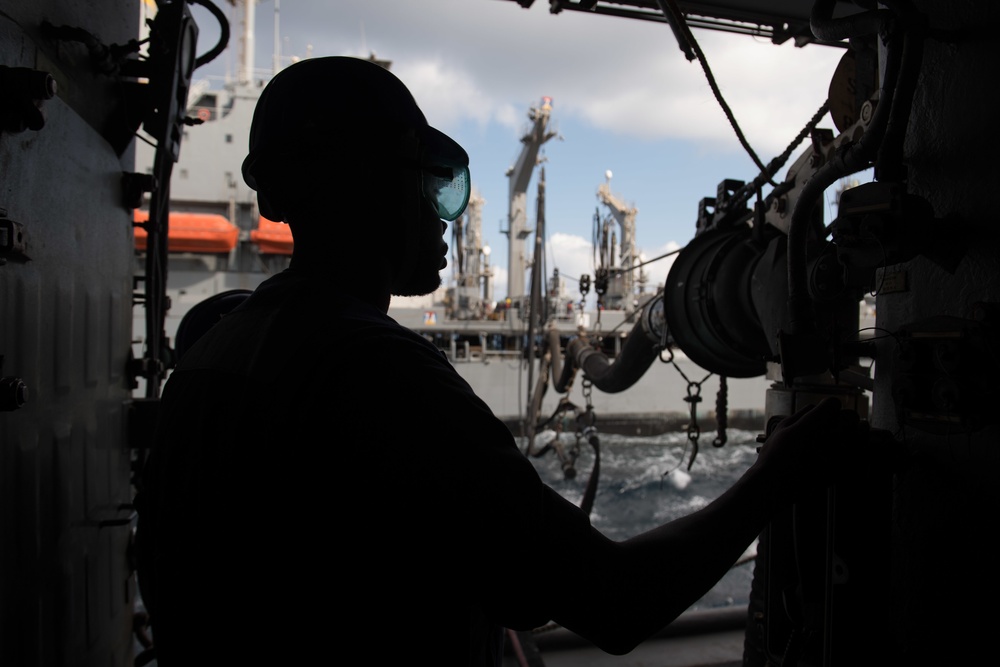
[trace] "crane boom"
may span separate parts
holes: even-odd
[[[515,304],[521,302],[525,296],[525,274],[528,263],[525,253],[525,238],[532,232],[527,227],[527,188],[534,170],[539,162],[538,154],[542,145],[558,134],[548,128],[553,100],[549,97],[543,97],[540,107],[531,107],[527,115],[532,123],[521,139],[522,148],[516,163],[506,172],[509,179],[509,206],[507,235],[509,251],[508,256],[508,295]]]

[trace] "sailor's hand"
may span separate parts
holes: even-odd
[[[766,468],[769,479],[781,489],[775,500],[782,504],[795,501],[804,494],[824,489],[833,482],[843,478],[852,462],[856,463],[867,436],[867,424],[862,422],[855,411],[842,409],[838,399],[830,397],[817,404],[807,406],[781,421],[769,435],[761,449],[758,463]]]

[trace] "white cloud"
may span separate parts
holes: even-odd
[[[672,241],[664,245],[646,252],[641,251],[639,254],[641,263],[651,262],[642,268],[647,277],[648,291],[654,291],[658,288],[663,286],[670,269],[676,257],[674,253],[681,247],[677,242]]]
[[[335,4],[287,0],[280,7],[279,25],[284,55],[376,55],[390,59],[434,124],[449,125],[463,119],[483,123],[490,121],[517,129],[523,118],[523,109],[545,94],[555,98],[560,114],[581,118],[598,129],[645,139],[689,138],[707,142],[707,147],[732,147],[735,134],[711,92],[700,63],[684,58],[667,24],[565,11],[553,16],[542,1],[525,10],[514,2],[497,0],[339,0]],[[826,95],[829,79],[841,54],[840,49],[816,46],[797,48],[790,42],[777,46],[763,39],[695,29],[695,35],[722,92],[751,144],[764,156],[780,152],[794,136],[777,121],[790,122],[796,130],[809,120]],[[270,67],[272,61],[274,7],[261,1],[256,10],[258,66]],[[239,51],[241,22],[234,14],[230,51]],[[204,43],[212,41],[214,19],[205,21]]]
[[[552,16],[543,0],[526,9],[509,0],[349,0],[328,3],[309,0],[283,0],[279,22],[283,56],[376,54],[392,61],[392,69],[412,91],[431,123],[451,135],[460,127],[474,165],[473,177],[490,198],[483,233],[494,246],[495,296],[505,297],[507,280],[506,240],[494,236],[507,211],[506,159],[516,157],[527,110],[543,96],[554,97],[553,124],[575,129],[564,146],[552,146],[548,209],[550,236],[548,265],[559,268],[576,296],[579,275],[593,272],[593,249],[586,235],[593,210],[592,192],[608,167],[621,175],[621,185],[639,206],[637,244],[644,257],[657,257],[691,236],[697,201],[715,193],[715,185],[725,178],[748,178],[756,175],[711,89],[700,63],[685,58],[667,24],[566,11]],[[764,162],[781,153],[823,102],[842,50],[813,45],[798,49],[791,42],[778,46],[761,39],[696,29],[695,35],[725,99],[753,149]],[[259,1],[256,6],[256,64],[270,68],[276,3]],[[219,71],[238,62],[241,24],[238,13],[224,2],[222,9],[232,16],[230,51],[211,65]],[[214,44],[213,19],[195,4],[201,31],[200,53]],[[648,265],[651,286],[664,282],[671,259]],[[687,140],[681,155],[670,140]],[[531,190],[528,206],[533,213],[535,198]]]
[[[565,278],[569,296],[575,300],[579,300],[579,277],[584,274],[594,276],[593,248],[590,241],[579,236],[563,233],[556,233],[549,237],[546,252],[545,266],[547,270],[547,277],[551,276],[554,269],[558,269],[561,276]]]
[[[493,120],[498,114],[502,104],[477,87],[477,81],[473,73],[452,67],[438,60],[421,60],[411,63],[402,63],[392,70],[407,84],[427,118],[436,126],[455,126],[462,120],[470,119],[481,125]]]

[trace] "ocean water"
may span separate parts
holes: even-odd
[[[611,539],[625,539],[702,508],[732,485],[757,458],[757,431],[728,429],[726,443],[719,448],[712,445],[716,432],[702,432],[698,445],[698,452],[688,470],[693,446],[684,432],[641,437],[597,433],[600,462],[590,515],[592,524]],[[581,505],[593,470],[595,457],[594,447],[585,440],[563,433],[544,452],[538,438],[530,457],[543,480],[574,504]],[[736,605],[745,607],[748,602],[753,570],[754,545],[750,545],[746,554],[692,609],[709,609]],[[566,461],[571,463],[569,476],[564,471]],[[526,440],[518,439],[519,446],[525,451]]]

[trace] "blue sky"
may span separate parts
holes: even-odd
[[[546,96],[554,98],[551,125],[560,135],[543,146],[546,187],[547,271],[557,266],[570,280],[570,297],[579,298],[575,280],[582,273],[593,273],[592,233],[595,213],[609,214],[596,195],[608,171],[612,172],[611,189],[618,198],[636,208],[636,243],[643,256],[651,259],[685,244],[693,237],[699,200],[713,196],[722,179],[752,180],[758,171],[738,140],[697,61],[686,61],[667,24],[570,12],[553,15],[543,0],[526,9],[509,0],[261,0],[254,5],[254,64],[264,77],[273,72],[275,33],[279,34],[278,60],[285,66],[294,58],[327,55],[375,55],[392,61],[392,69],[410,88],[431,124],[454,137],[470,154],[473,184],[483,199],[483,239],[491,248],[497,298],[506,296],[507,248],[508,185],[507,170],[517,158],[529,108]],[[764,163],[781,153],[827,97],[830,81],[843,52],[834,47],[775,45],[762,38],[695,29],[694,33],[723,94],[747,140]],[[196,78],[236,72],[242,41],[242,13],[223,0],[216,2],[232,19],[229,51],[195,73]],[[202,7],[193,6],[201,36],[198,52],[206,52],[216,41],[215,21]],[[534,226],[537,179],[541,168],[536,168],[528,193],[529,228]],[[665,260],[647,267],[651,283],[662,283],[670,264]],[[828,117],[819,126],[834,128]],[[805,149],[797,149],[788,165]]]

